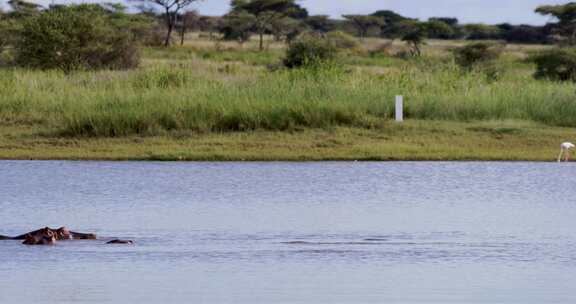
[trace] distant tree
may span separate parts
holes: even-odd
[[[368,15],[343,15],[343,17],[349,21],[355,28],[360,39],[362,39],[366,37],[371,29],[375,28],[379,28],[385,24],[385,22],[382,18],[374,16]]]
[[[329,16],[325,15],[317,15],[313,16],[310,16],[304,20],[305,23],[312,31],[320,33],[327,33],[334,30],[336,26],[334,22],[335,21],[330,20]]]
[[[500,30],[500,37],[508,42],[520,43],[543,44],[548,43],[548,37],[551,32],[549,27],[543,26],[521,25],[516,26],[508,24],[501,24],[497,25]]]
[[[173,31],[177,23],[178,17],[181,11],[190,5],[201,0],[130,0],[146,4],[151,3],[162,7],[164,11],[163,14],[167,31],[164,44],[166,47],[170,45],[171,37]]]
[[[472,40],[492,40],[499,39],[500,35],[500,30],[497,26],[482,24],[467,24],[464,26],[464,30],[467,34],[467,39]]]
[[[305,24],[301,21],[290,17],[283,17],[271,21],[269,29],[276,41],[282,41],[283,39],[289,42],[295,38],[307,28]]]
[[[563,42],[569,45],[576,45],[576,2],[571,2],[566,4],[560,5],[551,5],[541,6],[536,9],[535,12],[545,16],[551,16],[557,19],[558,22],[554,25],[554,30],[555,34],[559,36],[561,42]]]
[[[231,13],[245,12],[254,15],[254,21],[253,28],[259,36],[259,49],[264,51],[264,36],[268,30],[270,32],[271,24],[274,20],[284,17],[291,17],[297,19],[303,19],[308,16],[308,12],[304,8],[297,4],[295,0],[232,0],[231,4],[232,8]]]
[[[420,23],[415,20],[404,20],[391,25],[386,24],[382,29],[380,35],[384,38],[388,38],[393,40],[396,39],[400,39],[412,32],[420,30]]]
[[[223,35],[223,40],[232,40],[236,41],[241,44],[242,44],[249,40],[255,23],[255,17],[251,14],[244,11],[237,11],[235,12],[231,12],[224,16],[220,21],[218,27],[219,32]]]
[[[372,16],[382,18],[386,23],[391,24],[395,24],[403,21],[412,20],[414,20],[406,17],[405,17],[397,13],[390,10],[379,10],[370,15]]]
[[[473,69],[476,65],[483,64],[493,61],[499,58],[503,51],[505,47],[505,45],[497,43],[481,42],[478,42],[470,44],[452,50],[457,64],[464,69],[469,70]]]
[[[382,22],[380,26],[380,36],[384,38],[389,38],[393,39],[400,38],[412,30],[406,30],[405,25],[410,24],[416,23],[417,20],[405,17],[397,13],[390,10],[379,10],[370,15],[372,16],[380,18]]]
[[[413,56],[421,56],[422,52],[422,45],[424,45],[425,44],[426,34],[425,30],[422,28],[418,28],[408,33],[402,37],[402,41],[406,42],[410,49],[410,54]]]
[[[204,16],[200,16],[197,21],[196,25],[196,29],[197,29],[202,32],[208,32],[209,34],[210,39],[213,39],[213,33],[219,31],[219,27],[221,22],[222,17]]]
[[[325,37],[313,35],[304,35],[292,43],[291,43],[286,51],[286,55],[283,61],[284,66],[288,68],[298,68],[311,67],[315,68],[322,67],[335,61],[338,53],[336,46]]]
[[[434,20],[428,22],[420,24],[426,32],[429,38],[444,39],[452,39],[455,34],[455,30],[448,24],[442,21]]]
[[[459,20],[457,18],[445,17],[432,17],[427,21],[432,22],[437,21],[445,23],[452,27],[454,27],[458,25],[459,24]]]
[[[179,23],[180,31],[180,45],[184,45],[185,36],[186,32],[195,29],[198,23],[198,21],[200,17],[199,13],[195,10],[191,10],[193,11],[187,11],[180,15],[180,25]]]

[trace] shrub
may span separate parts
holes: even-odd
[[[286,67],[290,68],[307,67],[323,65],[334,61],[337,54],[337,49],[328,39],[315,36],[303,36],[290,44],[286,52],[286,56],[283,62]]]
[[[139,62],[139,53],[129,27],[124,27],[116,20],[117,14],[112,18],[111,12],[98,5],[88,5],[59,6],[54,7],[24,21],[19,40],[15,45],[16,61],[20,66],[43,69],[60,69],[66,71],[78,69],[124,69],[136,67]]]
[[[537,68],[534,77],[537,79],[546,79],[560,81],[576,81],[576,48],[560,48],[543,51],[532,55],[528,58],[528,61],[535,63]]]
[[[461,67],[467,69],[472,69],[477,66],[483,64],[491,65],[489,63],[499,58],[503,51],[505,45],[493,43],[480,42],[478,43],[474,43],[458,48],[453,49],[453,53],[455,58],[456,63]]]
[[[356,38],[344,32],[340,31],[335,31],[327,33],[327,39],[338,49],[353,49],[357,48],[361,45],[360,44]]]

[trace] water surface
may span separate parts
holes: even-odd
[[[572,164],[540,163],[432,163],[428,162],[374,163],[213,163],[0,161],[0,234],[15,235],[45,226],[66,226],[76,231],[97,233],[103,240],[62,242],[54,246],[27,247],[16,241],[0,241],[0,303],[379,303],[576,303],[576,263],[576,166]],[[105,240],[113,237],[130,238],[137,243],[133,246],[105,246]]]

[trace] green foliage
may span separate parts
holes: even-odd
[[[286,16],[297,19],[303,19],[309,16],[306,9],[301,6],[294,0],[235,0],[231,2],[232,12],[244,11],[257,16],[273,12],[279,15]]]
[[[276,41],[280,41],[284,40],[288,42],[293,40],[303,32],[306,28],[304,23],[300,20],[289,17],[283,17],[281,18],[276,18],[271,21],[268,29],[274,37]]]
[[[329,39],[313,36],[315,35],[305,35],[290,44],[286,52],[286,56],[283,62],[285,66],[289,68],[312,67],[316,67],[328,64],[334,61],[337,55],[337,48]]]
[[[136,67],[139,61],[139,54],[132,34],[123,21],[118,12],[111,13],[99,5],[74,5],[70,6],[60,6],[42,12],[37,15],[24,20],[19,39],[15,47],[17,64],[27,67],[43,69],[60,69],[66,71],[78,69],[124,69]]]
[[[464,30],[468,36],[466,38],[470,40],[491,40],[498,39],[501,31],[497,26],[482,24],[468,24],[464,26]]]
[[[232,40],[240,42],[238,43],[243,43],[249,40],[251,36],[254,25],[256,20],[255,16],[244,11],[240,11],[236,12],[232,12],[224,16],[220,21],[218,27],[220,33],[222,33],[224,40]]]
[[[436,20],[432,20],[427,22],[423,25],[428,37],[432,38],[443,39],[450,39],[454,37],[455,31],[453,27],[443,21]]]
[[[361,39],[368,36],[370,30],[375,28],[379,28],[383,25],[385,21],[381,18],[376,16],[366,15],[343,15],[343,17],[349,21],[351,25],[355,27],[358,33],[358,35]]]
[[[402,41],[406,42],[410,49],[410,55],[413,56],[421,56],[422,52],[422,47],[425,43],[426,34],[425,30],[421,27],[419,27],[413,30],[414,31],[409,32],[402,37]]]
[[[536,9],[535,12],[545,16],[550,16],[555,17],[558,21],[558,23],[554,25],[554,31],[556,35],[558,35],[558,42],[570,45],[576,45],[576,2],[571,2],[566,4],[560,5],[551,5],[541,6]]]
[[[336,26],[334,21],[330,20],[329,16],[325,15],[316,15],[314,16],[310,16],[304,21],[307,26],[313,31],[321,33],[326,33],[334,30]]]
[[[557,81],[576,81],[576,48],[558,48],[540,52],[532,55],[528,60],[535,63],[537,67],[537,72],[533,75],[538,79],[547,79]]]
[[[454,55],[456,63],[461,67],[469,70],[473,68],[478,65],[487,63],[495,60],[499,58],[502,53],[504,49],[504,45],[495,43],[480,42],[474,43],[461,47],[453,49],[452,51]]]
[[[275,21],[284,17],[287,17],[295,19],[305,19],[308,15],[307,10],[302,7],[293,0],[233,0],[231,4],[232,8],[230,14],[236,14],[241,13],[253,15],[254,20],[252,24],[253,29],[259,36],[259,47],[260,51],[264,51],[264,41],[263,37],[266,32],[271,30],[274,26]]]

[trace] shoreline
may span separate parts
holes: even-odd
[[[0,126],[0,160],[6,160],[154,161],[231,161],[267,162],[282,161],[289,162],[342,161],[453,161],[552,162],[556,160],[561,142],[566,141],[576,134],[572,128],[551,127],[524,121],[496,121],[462,122],[410,120],[399,124],[390,122],[378,129],[346,128],[322,129],[306,129],[289,132],[257,131],[228,133],[181,133],[141,137],[137,136],[110,138],[51,137],[45,130],[29,126]]]

